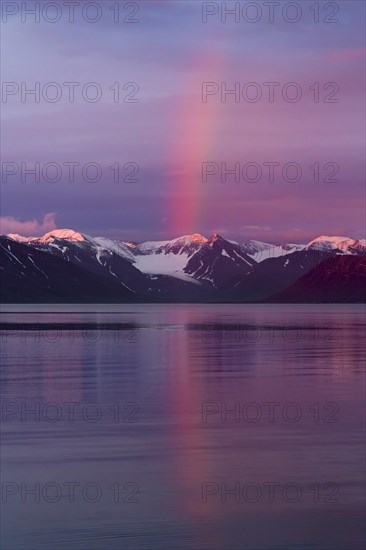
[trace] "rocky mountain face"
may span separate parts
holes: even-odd
[[[199,234],[188,235],[169,241],[149,241],[140,244],[113,240],[103,237],[94,238],[68,229],[52,231],[41,237],[25,237],[13,234],[0,237],[0,266],[1,302],[136,302],[147,301],[170,302],[183,301],[204,302],[209,301],[254,302],[266,300],[273,296],[279,296],[307,274],[332,259],[351,258],[363,258],[366,253],[366,241],[342,237],[319,237],[306,244],[273,244],[256,241],[233,242],[214,233],[209,239]],[[321,289],[320,274],[316,284]],[[344,297],[347,302],[347,290],[344,286]],[[295,290],[288,295],[295,297]],[[317,298],[321,301],[321,290]]]

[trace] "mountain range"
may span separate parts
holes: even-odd
[[[366,302],[366,241],[338,236],[321,236],[305,244],[273,244],[254,240],[235,242],[214,234],[207,238],[199,234],[186,235],[173,240],[136,243],[89,236],[72,230],[62,229],[52,231],[40,237],[24,237],[16,234],[0,235],[0,299],[2,303],[115,303],[150,302]]]

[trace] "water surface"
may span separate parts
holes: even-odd
[[[365,547],[363,518],[365,511],[364,473],[365,427],[365,311],[362,305],[215,305],[35,306],[3,306],[1,360],[2,440],[1,451],[2,473],[1,549],[132,549],[245,550],[272,549],[360,549]]]

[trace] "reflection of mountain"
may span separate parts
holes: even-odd
[[[169,241],[147,242],[141,244],[115,241],[102,237],[94,238],[69,230],[55,230],[41,237],[22,237],[14,234],[0,237],[1,300],[8,303],[73,302],[158,302],[213,301],[246,302],[261,301],[280,293],[314,268],[330,258],[357,258],[366,254],[366,242],[345,237],[319,237],[306,245],[294,244],[272,244],[254,241],[240,243],[227,240],[215,234],[208,239],[198,234],[189,235]],[[324,301],[358,301],[357,294],[350,287],[352,278],[344,280],[341,297],[335,293]],[[321,301],[324,288],[320,276],[314,283],[320,291],[313,291],[316,301]],[[304,301],[301,296],[291,291],[286,300]],[[361,261],[358,269],[363,269]],[[333,263],[334,267],[341,264]]]

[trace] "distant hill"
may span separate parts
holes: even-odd
[[[267,300],[267,302],[314,303],[318,302],[335,303],[366,303],[366,256],[337,256],[328,259],[311,270],[286,289]]]

